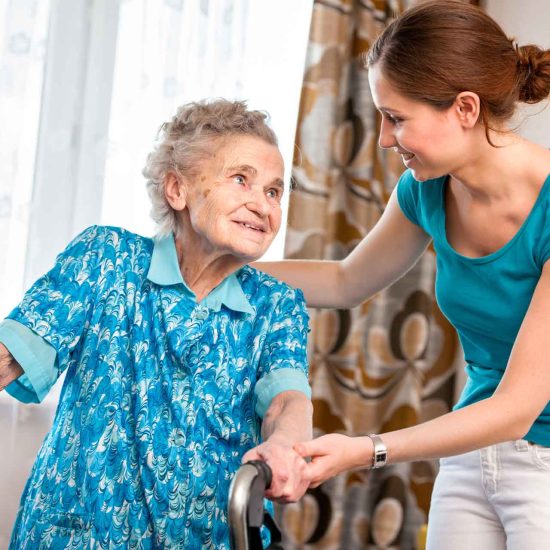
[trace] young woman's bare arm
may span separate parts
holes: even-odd
[[[380,435],[387,447],[390,463],[442,457],[459,454],[498,443],[523,438],[542,411],[550,401],[550,364],[548,360],[549,348],[547,337],[550,330],[550,260],[545,267],[516,340],[504,375],[493,396],[421,424]],[[339,434],[331,434],[299,445],[299,451],[304,456],[314,456],[310,470],[313,486],[345,470],[370,465],[373,454],[372,441],[367,437],[349,437]]]
[[[340,261],[302,260],[287,260],[275,262],[255,262],[253,266],[303,290],[308,307],[344,308],[352,307],[369,298],[401,277],[414,265],[430,242],[430,237],[419,227],[408,220],[401,210],[395,193],[393,193],[384,213],[378,223],[358,245],[348,257]]]
[[[0,344],[0,392],[13,381],[23,374],[23,370],[4,345]]]

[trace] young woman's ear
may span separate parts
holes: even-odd
[[[181,211],[186,207],[186,187],[181,177],[180,177],[174,172],[168,172],[165,177],[164,182],[164,191],[167,201],[174,210]]]
[[[463,127],[470,128],[474,127],[480,119],[480,100],[478,95],[473,92],[466,91],[458,94],[454,103],[454,107],[457,115]]]

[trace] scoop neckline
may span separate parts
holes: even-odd
[[[513,237],[505,244],[500,248],[493,252],[487,255],[478,257],[471,257],[463,255],[456,251],[447,239],[446,222],[447,217],[445,199],[445,192],[449,183],[450,176],[443,177],[443,182],[440,188],[440,201],[442,212],[440,219],[440,225],[439,229],[442,236],[442,240],[446,248],[455,256],[463,261],[474,263],[484,263],[496,260],[510,249],[523,233],[533,217],[543,199],[548,187],[550,187],[550,174],[548,174],[541,187],[538,195],[529,213]]]

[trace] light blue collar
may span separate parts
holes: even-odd
[[[187,294],[195,298],[195,294],[186,284],[181,274],[173,235],[153,238],[154,246],[150,265],[147,277],[151,282],[163,286],[181,284]],[[246,313],[254,313],[253,309],[245,295],[235,273],[227,277],[202,300],[201,304],[215,311],[219,311],[222,304],[235,311]]]

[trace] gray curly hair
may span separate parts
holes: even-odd
[[[147,158],[146,164],[142,172],[146,179],[147,190],[152,203],[151,216],[157,224],[159,236],[177,232],[177,218],[175,212],[167,201],[164,190],[164,182],[167,173],[172,172],[192,177],[196,172],[199,162],[212,153],[214,147],[219,140],[231,136],[248,136],[257,137],[272,145],[278,146],[276,135],[267,123],[268,117],[267,113],[255,110],[248,110],[245,101],[230,101],[223,99],[216,99],[190,103],[179,107],[174,117],[168,122],[162,124],[158,133],[156,146]]]

